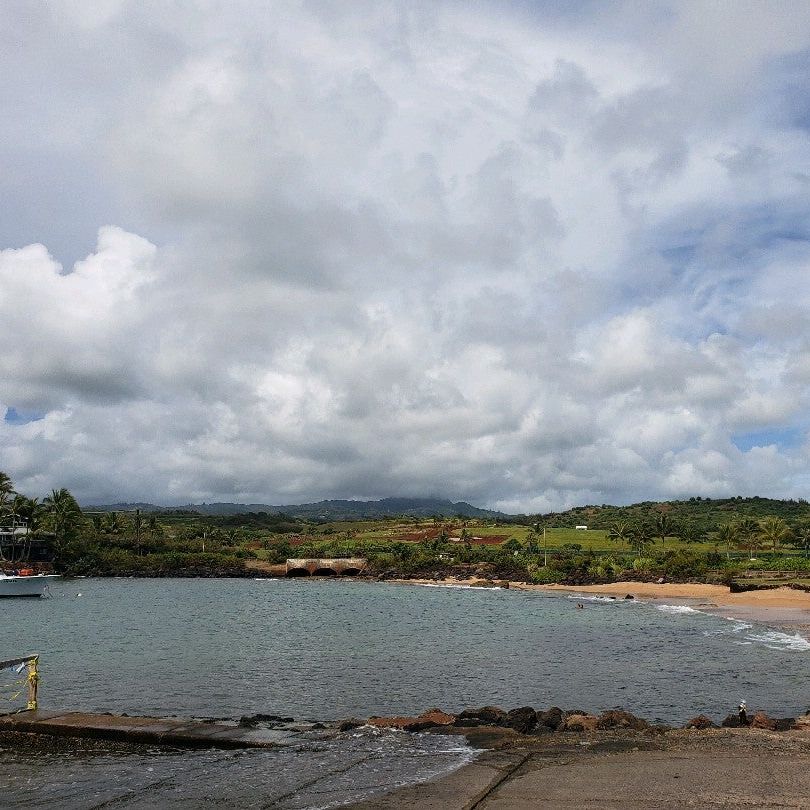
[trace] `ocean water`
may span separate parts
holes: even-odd
[[[810,643],[800,635],[679,606],[509,590],[393,585],[341,580],[88,579],[57,582],[51,589],[52,599],[1,601],[0,659],[36,652],[41,655],[41,708],[226,718],[261,712],[317,722],[381,714],[417,713],[435,706],[450,711],[482,705],[578,708],[595,711],[621,706],[651,721],[680,723],[701,712],[720,720],[741,701],[781,717],[807,711]],[[55,789],[54,806],[91,807],[113,798],[120,806],[193,805],[193,794],[210,782],[233,796],[249,784],[258,804],[274,795],[274,808],[325,807],[406,781],[426,779],[467,762],[472,753],[457,739],[365,731],[332,740],[297,734],[279,751],[151,753],[130,757],[86,756],[80,769],[71,757],[44,757],[39,782],[31,761],[28,781],[10,790],[11,806],[24,807],[38,785],[42,806]],[[0,781],[10,780],[18,771],[13,752],[0,752]],[[291,782],[266,776],[280,771],[296,775]],[[251,791],[239,801],[251,807]],[[305,774],[322,774],[310,785]]]

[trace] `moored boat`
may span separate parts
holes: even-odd
[[[8,574],[0,573],[0,598],[7,597],[41,597],[47,592],[48,586],[51,582],[59,578],[59,575],[49,574]]]

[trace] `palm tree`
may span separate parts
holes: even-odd
[[[739,541],[739,530],[738,525],[731,523],[724,524],[718,529],[716,537],[717,541],[726,545],[727,559],[730,558],[730,549],[732,545],[736,545]]]
[[[619,549],[621,552],[621,545],[628,540],[631,534],[631,526],[625,521],[617,521],[610,526],[608,536],[612,540],[619,544]]]
[[[740,542],[744,544],[747,542],[749,551],[749,558],[753,560],[754,546],[755,541],[760,529],[759,525],[755,519],[749,517],[745,517],[738,521],[737,526]]]
[[[107,523],[107,530],[110,535],[117,536],[122,532],[123,528],[120,516],[117,512],[112,512],[108,514]]]
[[[758,537],[766,546],[770,544],[774,551],[778,550],[781,543],[792,537],[792,531],[786,522],[782,519],[777,517],[771,516],[760,520],[759,527]]]
[[[60,559],[68,556],[72,549],[73,542],[78,539],[79,531],[82,521],[82,514],[77,502],[66,488],[51,491],[53,492],[43,500],[43,505],[49,517],[54,537],[55,556]]]
[[[694,522],[687,522],[682,524],[678,531],[678,536],[684,543],[698,543],[705,539],[705,533],[704,529]]]
[[[30,552],[31,541],[38,535],[41,527],[41,515],[42,509],[37,499],[30,499],[23,495],[14,493],[14,497],[5,503],[5,514],[11,521],[9,536],[10,540],[6,546],[0,545],[0,559],[13,563],[19,563],[28,559]]]
[[[662,546],[665,545],[666,537],[673,534],[675,530],[671,518],[665,513],[661,513],[656,517],[655,524],[656,531],[662,542]]]
[[[5,500],[14,493],[13,483],[10,477],[4,472],[0,471],[0,499]]]
[[[135,539],[136,555],[140,556],[141,550],[141,536],[144,525],[144,521],[139,508],[136,510],[132,520],[132,526]]]
[[[0,472],[0,520],[6,520],[12,518],[11,503],[13,494],[16,494],[13,488],[13,484],[9,476],[5,472]]]
[[[629,542],[632,549],[637,553],[641,553],[653,543],[653,533],[651,527],[644,523],[638,523],[631,528],[629,534]]]
[[[96,540],[100,539],[103,533],[104,529],[104,523],[103,516],[97,513],[92,515],[91,520],[93,527],[94,533]]]

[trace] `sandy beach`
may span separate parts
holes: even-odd
[[[785,587],[773,589],[732,593],[727,586],[695,583],[654,583],[626,581],[599,585],[546,585],[509,582],[509,589],[558,593],[601,595],[621,599],[629,595],[637,599],[686,605],[705,611],[781,627],[793,627],[802,630],[804,635],[810,634],[810,593]],[[493,585],[477,579],[448,578],[440,581],[428,580],[396,580],[403,584],[484,587]]]

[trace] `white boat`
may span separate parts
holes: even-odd
[[[49,583],[59,578],[59,575],[50,574],[12,575],[0,573],[0,597],[42,597],[47,591]]]

